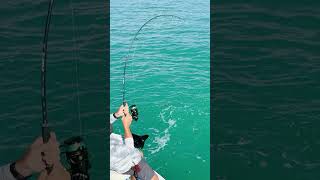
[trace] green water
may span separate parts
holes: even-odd
[[[320,150],[319,141],[319,104],[320,77],[319,54],[319,6],[318,2],[286,1],[269,3],[258,1],[249,1],[242,3],[235,1],[220,1],[213,4],[213,17],[214,21],[212,25],[214,42],[212,47],[213,53],[213,122],[212,126],[214,147],[213,152],[213,178],[219,180],[258,180],[282,179],[287,180],[316,180],[320,178],[319,173],[320,168],[319,155]]]
[[[131,40],[138,29],[148,20],[157,15],[173,15],[181,17],[183,21],[173,18],[158,18],[146,26],[142,31],[134,45],[135,49],[135,56],[128,61],[126,99],[129,104],[137,104],[139,111],[140,119],[132,124],[133,132],[140,134],[149,134],[150,138],[146,142],[144,153],[147,160],[153,168],[167,179],[199,179],[204,180],[210,178],[210,153],[209,148],[210,136],[210,93],[209,87],[210,83],[209,72],[210,64],[209,33],[209,1],[140,1],[122,1],[112,0],[110,4],[111,8],[111,18],[110,27],[111,47],[110,100],[111,111],[115,111],[122,101],[122,86],[123,56],[127,55]],[[119,122],[114,130],[121,134],[121,127]]]

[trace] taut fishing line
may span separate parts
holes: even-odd
[[[75,72],[76,70],[75,77],[76,90],[77,104],[77,110],[78,114],[77,115],[79,123],[79,125],[80,137],[82,134],[83,124],[81,118],[80,102],[79,93],[79,74],[78,69],[80,56],[77,52],[79,51],[79,48],[77,44],[77,38],[78,32],[75,23],[73,1],[71,0],[70,1],[69,5],[71,10],[72,16],[72,23],[73,41],[74,46],[73,53],[73,57],[75,64]]]
[[[63,150],[62,154],[64,154],[67,162],[68,166],[67,170],[70,172],[71,180],[90,180],[89,171],[91,167],[88,150],[83,138],[82,139],[83,133],[82,134],[83,125],[81,117],[80,105],[79,90],[79,63],[80,55],[76,52],[78,52],[79,48],[77,44],[77,38],[78,32],[75,23],[73,3],[72,0],[70,0],[69,3],[72,15],[72,26],[74,50],[73,51],[73,57],[75,64],[75,72],[76,70],[75,77],[76,90],[77,104],[77,109],[78,113],[77,115],[79,123],[79,130],[80,135],[71,137],[64,141],[61,147]]]

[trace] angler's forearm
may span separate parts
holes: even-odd
[[[124,127],[124,137],[127,138],[133,138],[130,128],[131,127]]]

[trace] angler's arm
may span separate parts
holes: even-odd
[[[110,115],[110,124],[114,123],[118,118],[114,115],[115,113],[111,114]]]
[[[125,143],[128,147],[133,149],[134,147],[134,142],[132,134],[130,128],[132,120],[132,116],[130,114],[128,109],[128,105],[127,104],[124,108],[124,116],[122,118],[122,122],[124,130]]]
[[[124,128],[125,143],[126,145],[127,146],[132,149],[134,148],[134,142],[133,137],[129,126],[128,128]]]

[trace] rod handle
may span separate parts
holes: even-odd
[[[47,124],[44,124],[42,127],[42,133],[43,143],[47,143],[49,141],[50,137],[50,132],[49,128]]]
[[[48,143],[48,142],[50,138],[50,130],[47,124],[43,124],[42,127],[42,133],[43,143]],[[46,165],[46,168],[45,168],[48,174],[50,174],[51,173],[53,169],[53,165],[47,164],[48,163],[44,161],[46,160],[43,160]],[[41,156],[45,156],[44,152],[40,153],[43,155]]]

